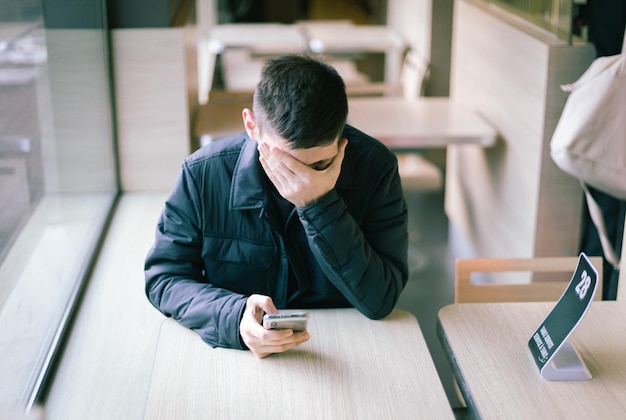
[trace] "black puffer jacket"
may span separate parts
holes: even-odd
[[[239,336],[239,323],[248,296],[256,293],[270,296],[278,308],[292,307],[308,308],[353,306],[369,318],[378,319],[390,313],[407,281],[407,211],[394,156],[382,143],[347,125],[344,134],[348,142],[340,176],[334,190],[310,206],[293,210],[285,221],[272,205],[272,188],[258,161],[257,143],[244,133],[209,144],[187,158],[159,219],[154,244],[145,261],[146,293],[152,304],[164,314],[193,329],[211,346],[244,348]]]

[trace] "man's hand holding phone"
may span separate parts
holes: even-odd
[[[262,326],[263,314],[278,314],[279,312],[270,297],[261,295],[252,295],[248,298],[240,326],[240,334],[245,345],[259,358],[263,358],[273,353],[281,353],[297,346],[311,339],[308,331],[295,331],[291,329],[267,329]]]

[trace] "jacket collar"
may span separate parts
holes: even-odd
[[[265,182],[265,175],[259,161],[259,155],[256,141],[249,138],[247,138],[242,148],[234,170],[230,194],[230,208],[234,210],[243,210],[264,207],[266,199]],[[348,144],[341,171],[336,186],[337,189],[341,189],[350,190],[355,188],[353,164],[350,158],[350,145]]]

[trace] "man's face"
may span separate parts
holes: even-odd
[[[266,174],[281,196],[297,207],[305,207],[315,202],[334,188],[339,177],[348,139],[335,140],[329,145],[304,149],[294,149],[288,142],[281,138],[267,135],[261,135],[257,137],[259,153],[259,160]]]
[[[337,139],[328,145],[303,149],[292,148],[290,143],[268,131],[261,131],[256,123],[253,112],[248,109],[243,109],[242,114],[247,135],[258,142],[259,160],[266,174],[281,196],[297,207],[304,207],[318,200],[334,188],[340,174],[348,140],[347,138]]]
[[[332,143],[328,145],[304,149],[294,149],[289,142],[282,138],[263,133],[259,136],[258,141],[260,144],[264,143],[271,147],[275,147],[288,154],[301,163],[317,171],[322,171],[329,168],[335,160],[339,154],[338,139],[335,139]]]

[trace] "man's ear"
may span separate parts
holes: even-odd
[[[254,115],[252,111],[248,108],[244,108],[242,112],[242,116],[245,129],[249,137],[254,140],[257,140],[257,127]]]

